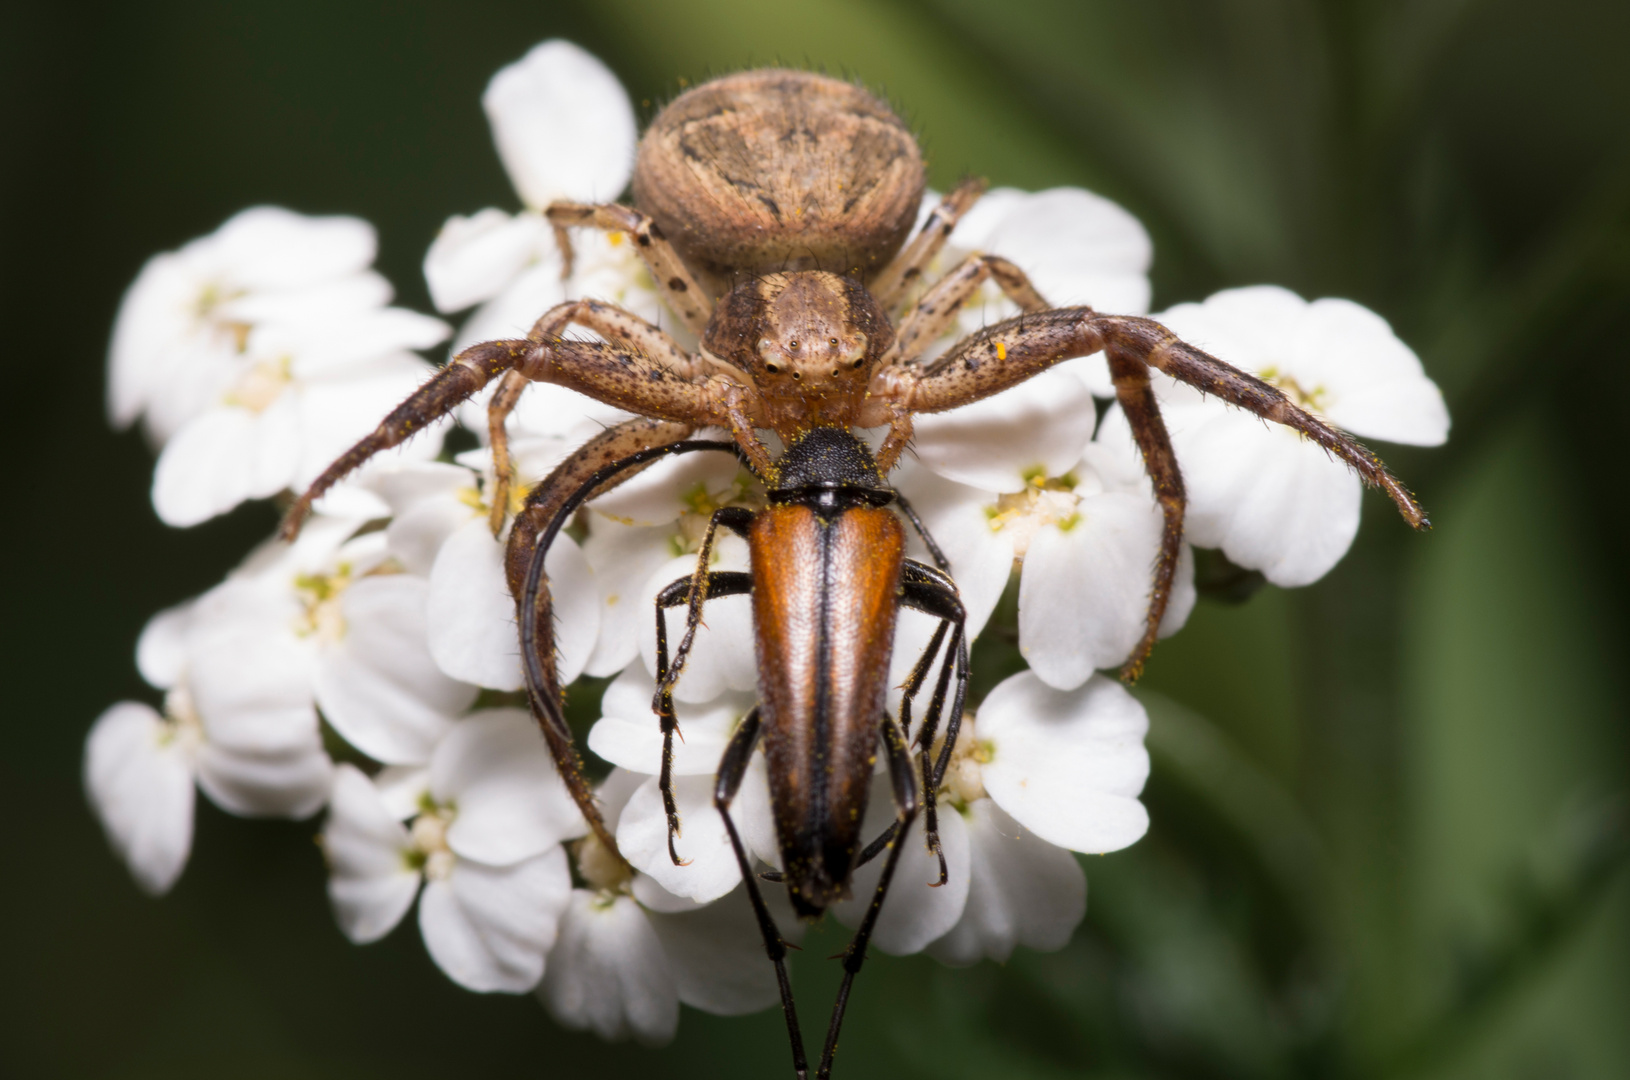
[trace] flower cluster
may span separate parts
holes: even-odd
[[[442,456],[440,428],[381,458],[326,496],[295,544],[267,543],[208,593],[155,616],[138,642],[137,663],[163,704],[118,703],[94,724],[85,753],[86,789],[113,843],[145,890],[167,891],[188,861],[196,789],[234,815],[323,818],[321,837],[338,925],[359,944],[384,936],[414,907],[428,954],[451,979],[475,991],[535,992],[562,1024],[656,1043],[673,1035],[680,1003],[726,1015],[771,1006],[777,994],[723,823],[711,804],[712,775],[757,686],[749,605],[743,597],[715,600],[676,690],[681,734],[673,764],[684,864],[671,860],[658,777],[663,741],[653,714],[656,592],[693,571],[704,526],[718,506],[761,504],[758,483],[725,454],[664,461],[592,503],[549,553],[562,681],[610,678],[586,746],[609,770],[598,793],[624,863],[590,833],[514,692],[524,685],[502,545],[488,524],[494,465],[486,448]],[[302,486],[424,379],[430,367],[414,350],[523,334],[549,305],[580,295],[608,300],[684,336],[624,237],[580,231],[569,271],[541,209],[554,199],[611,200],[627,187],[636,133],[631,107],[616,79],[589,54],[550,41],[495,76],[483,99],[503,161],[526,208],[450,218],[424,260],[432,299],[443,315],[472,310],[456,334],[438,319],[389,306],[390,288],[371,268],[375,237],[365,222],[256,207],[143,269],[120,309],[110,356],[110,416],[122,426],[139,420],[159,451],[152,496],[161,519],[179,527]],[[1113,852],[1144,834],[1145,713],[1134,697],[1098,671],[1121,664],[1139,639],[1163,520],[1128,432],[1100,355],[1070,362],[985,402],[918,421],[915,447],[895,477],[950,560],[977,637],[1016,573],[1018,645],[1030,668],[995,687],[963,723],[940,799],[946,886],[915,825],[873,941],[887,953],[927,952],[952,965],[1063,945],[1085,914],[1085,878],[1073,852]],[[1344,554],[1358,525],[1359,480],[1312,444],[1157,376],[1157,390],[1190,493],[1189,538],[1285,586],[1315,581]],[[1352,303],[1259,288],[1231,290],[1158,316],[1187,339],[1283,388],[1305,407],[1362,436],[1429,445],[1447,437],[1444,402],[1414,356],[1377,316]],[[1050,301],[1139,314],[1149,309],[1149,238],[1126,211],[1082,190],[994,190],[957,227],[936,271],[980,250],[1020,264]],[[626,414],[559,387],[534,386],[508,421],[518,476],[533,483],[589,435]],[[779,865],[764,761],[754,759],[731,814],[761,869]],[[902,613],[889,685],[899,688],[935,629],[928,617]],[[993,287],[970,302],[944,343],[1014,311]],[[1187,547],[1162,632],[1179,630],[1196,600]],[[858,924],[882,860],[861,868],[836,918]],[[881,773],[869,800],[868,837],[893,820]],[[719,569],[746,569],[745,545],[726,534],[713,551]],[[484,399],[474,400],[457,417],[485,442]],[[798,927],[769,889],[784,935]]]

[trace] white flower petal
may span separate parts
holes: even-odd
[[[208,411],[178,431],[161,452],[154,476],[152,500],[160,520],[173,527],[188,527],[225,512],[246,499],[276,492],[257,492],[258,418],[246,408],[224,408]]]
[[[539,994],[554,1018],[567,1027],[592,1031],[607,1041],[634,1038],[649,1045],[670,1041],[678,1025],[678,1000],[676,980],[664,948],[644,911],[629,896],[605,897],[581,888],[574,891],[561,922],[560,934]]]
[[[276,753],[247,753],[233,748],[206,743],[199,751],[197,766],[199,787],[220,807],[239,816],[302,819],[314,813],[328,800],[334,765],[323,749],[315,726],[304,729],[309,732],[310,744],[303,749]]]
[[[945,477],[990,492],[1011,492],[1023,490],[1029,469],[1050,476],[1063,474],[1080,459],[1083,447],[1092,436],[1096,418],[1092,396],[1073,368],[1074,361],[1058,366],[989,398],[944,413],[916,416],[913,450],[919,462]]]
[[[522,993],[535,986],[543,973],[545,956],[556,941],[558,924],[571,896],[570,875],[564,850],[557,847],[510,867],[489,867],[467,859],[458,859],[447,879],[428,881],[420,901],[419,922],[428,953],[448,977],[465,988],[480,992]]]
[[[895,480],[948,560],[966,612],[968,639],[977,638],[1002,594],[1013,569],[1014,550],[1010,534],[991,528],[988,492],[946,479],[929,469],[909,465],[901,469]],[[931,566],[933,561],[912,530],[908,529],[908,548],[913,555]]]
[[[168,726],[151,707],[127,701],[109,708],[97,721],[87,738],[83,777],[88,796],[113,845],[143,890],[155,896],[167,892],[181,873],[191,848],[194,809],[193,774],[184,742],[170,737]]]
[[[552,239],[552,231],[541,215],[526,213],[513,216],[490,207],[470,217],[455,215],[446,221],[426,254],[423,270],[433,303],[439,312],[455,312],[492,298],[514,281]]]
[[[592,520],[591,531],[582,549],[592,568],[601,596],[600,636],[585,668],[590,675],[607,676],[623,670],[638,658],[641,632],[655,617],[652,609],[640,606],[639,600],[646,583],[673,557],[671,527],[651,528],[625,525],[596,515]]]
[[[1043,527],[1032,538],[1022,569],[1019,596],[1020,650],[1039,678],[1062,690],[1078,686],[1097,670],[1124,662],[1144,632],[1154,564],[1163,527],[1160,511],[1142,495],[1108,492],[1082,499],[1076,521],[1067,528]]]
[[[1045,952],[1063,948],[1086,911],[1086,878],[1072,853],[1044,841],[1025,830],[988,797],[970,803],[964,816],[970,840],[972,864],[968,899],[961,919],[950,932],[927,947],[930,954],[952,966],[967,966],[987,958],[1004,964],[1017,943]]]
[[[941,844],[947,867],[947,883],[939,886],[939,860],[927,850],[924,838],[925,814],[919,813],[908,835],[876,926],[872,945],[891,955],[908,955],[918,952],[957,925],[967,899],[970,879],[970,850],[966,826],[959,815],[948,805],[941,807],[938,818]],[[889,852],[884,852],[853,873],[851,898],[834,906],[834,914],[846,925],[857,928],[869,905]],[[896,818],[888,776],[880,773],[874,777],[861,840],[864,845],[871,842]]]
[[[1148,310],[1150,290],[1147,274],[1152,258],[1152,241],[1137,219],[1117,204],[1080,188],[1064,187],[1037,192],[1015,202],[995,223],[983,248],[1011,259],[1025,271],[1042,296],[1055,307],[1089,305],[1101,311],[1138,315]]]
[[[136,664],[143,678],[155,688],[168,689],[180,680],[184,672],[187,658],[186,629],[191,617],[193,602],[189,601],[161,611],[148,620],[138,639],[136,650]]]
[[[737,889],[714,903],[690,912],[674,914],[649,914],[648,918],[664,948],[676,978],[678,997],[683,1003],[717,1015],[743,1015],[776,1005],[779,999],[774,968],[765,955],[765,947],[745,889]]]
[[[378,940],[398,924],[417,894],[421,875],[407,863],[411,845],[409,836],[368,778],[349,763],[335,768],[332,796],[321,843],[331,871],[329,895],[342,931],[351,941],[360,944]]]
[[[397,821],[405,821],[419,813],[422,807],[424,797],[430,794],[430,771],[427,766],[417,765],[385,766],[373,776],[372,782],[387,810]]]
[[[373,226],[359,218],[339,216],[309,217],[275,206],[258,206],[240,212],[226,222],[214,236],[222,260],[234,266],[234,280],[243,287],[258,290],[283,289],[362,270],[372,263],[377,246]]]
[[[1116,682],[1096,675],[1076,691],[1051,689],[1032,672],[1022,672],[997,685],[981,706],[977,718],[978,734],[992,756],[980,772],[986,790],[1009,815],[1043,840],[1075,851],[1099,853],[1121,849],[1139,839],[1148,828],[1148,813],[1137,799],[1149,772],[1149,758],[1142,741],[1149,722],[1142,706]]]
[[[447,832],[448,846],[459,856],[495,866],[511,865],[585,831],[585,822],[557,773],[538,727],[528,712],[517,708],[480,712],[456,724],[436,748],[430,766],[431,790],[438,802],[454,805],[458,810]]]
[[[447,678],[436,666],[426,645],[427,582],[407,575],[389,575],[360,580],[346,590],[340,600],[346,626],[344,637],[321,650],[312,681],[317,701],[329,723],[351,744],[374,759],[387,764],[423,762],[452,723],[452,718],[466,709],[476,697],[476,687]]]
[[[534,47],[523,59],[500,70],[490,82],[482,98],[503,163],[524,202],[539,210],[558,198],[594,203],[614,200],[631,174],[636,133],[633,110],[618,79],[596,58],[575,45],[556,38]]]
[[[635,792],[621,814],[616,837],[619,848],[631,865],[652,877],[658,884],[675,895],[702,902],[716,900],[740,883],[740,872],[721,816],[713,804],[714,779],[710,776],[674,777],[674,795],[683,830],[675,840],[675,847],[685,864],[674,865],[667,846],[667,827],[657,777],[652,776]]]
[[[464,523],[443,545],[431,572],[429,598],[429,648],[441,670],[451,676],[494,689],[513,691],[526,685],[520,657],[515,600],[511,597],[505,570],[505,544],[493,537],[485,517]],[[569,684],[580,674],[597,637],[600,607],[593,573],[572,538],[558,535],[545,561],[556,626],[556,668],[561,685]]]

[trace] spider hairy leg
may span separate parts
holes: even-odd
[[[871,282],[871,292],[885,308],[892,310],[902,303],[913,286],[918,283],[928,266],[943,248],[959,220],[985,192],[988,184],[984,178],[970,177],[963,180],[941,200],[916,236]]]
[[[614,204],[589,204],[554,202],[546,210],[547,219],[556,227],[556,236],[568,272],[573,260],[572,248],[563,230],[569,226],[597,228],[609,232],[622,232],[630,237],[668,305],[695,334],[701,334],[711,316],[712,302],[661,230],[649,216],[631,207]]]
[[[682,443],[693,430],[688,425],[638,418],[616,426],[595,437],[560,464],[531,491],[512,528],[506,552],[506,575],[521,627],[522,656],[531,707],[562,780],[590,826],[607,850],[621,857],[599,811],[564,714],[557,670],[552,599],[543,567],[547,551],[558,532],[581,503],[627,481],[648,466],[664,450]],[[650,455],[647,461],[628,461],[640,455]]]
[[[891,356],[885,356],[884,363],[910,364],[954,323],[960,309],[987,280],[994,279],[1007,297],[1026,313],[1040,312],[1050,308],[1021,269],[1000,255],[976,254],[969,257],[933,285],[904,318]]]
[[[684,373],[695,367],[687,353],[667,334],[658,327],[618,307],[593,300],[581,299],[558,304],[536,322],[527,337],[532,342],[556,343],[569,326],[577,326],[592,331],[614,345],[658,360],[665,368]],[[514,482],[514,465],[509,453],[506,420],[517,404],[529,380],[520,370],[506,372],[488,407],[489,439],[495,474],[494,490],[490,493],[490,523],[495,536],[499,534],[507,516],[510,490]]]
[[[1110,351],[1108,361],[1118,400],[1137,444],[1163,515],[1163,526],[1143,636],[1120,671],[1121,678],[1130,684],[1138,679],[1157,638],[1170,597],[1183,536],[1187,494],[1165,424],[1155,398],[1147,366],[1116,351]]]
[[[1104,351],[1148,366],[1261,417],[1300,432],[1354,469],[1365,483],[1386,492],[1407,522],[1419,530],[1429,528],[1428,518],[1412,494],[1386,468],[1380,458],[1345,433],[1298,407],[1279,389],[1188,344],[1159,323],[1145,317],[1104,315],[1078,306],[1022,315],[987,328],[959,343],[922,376],[898,369],[884,369],[872,388],[875,395],[919,412],[939,412],[976,401],[1016,384],[1064,360]]]

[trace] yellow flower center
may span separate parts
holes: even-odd
[[[1068,531],[1079,521],[1078,509],[1081,499],[1075,490],[1080,480],[1072,473],[1050,478],[1041,467],[1034,467],[1023,474],[1027,484],[1021,491],[999,495],[994,504],[985,508],[991,530],[1008,533],[1013,541],[1016,558],[1022,559],[1038,530],[1049,525]]]

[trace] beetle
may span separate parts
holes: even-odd
[[[638,145],[632,205],[556,203],[545,210],[570,260],[569,227],[592,227],[630,235],[672,310],[701,340],[694,353],[645,320],[596,299],[569,300],[545,313],[525,338],[488,341],[464,350],[317,479],[289,510],[282,534],[292,537],[316,496],[379,451],[398,444],[495,380],[488,425],[497,476],[492,525],[500,530],[512,478],[504,422],[530,380],[557,383],[639,415],[594,437],[532,489],[511,528],[505,567],[517,612],[530,703],[563,778],[600,842],[615,853],[562,713],[544,555],[572,511],[664,456],[708,450],[736,453],[770,494],[764,511],[722,510],[711,520],[695,572],[658,595],[659,673],[654,710],[664,731],[663,792],[672,858],[679,824],[672,791],[673,691],[708,597],[751,592],[761,702],[732,736],[714,790],[778,978],[797,1075],[808,1072],[779,937],[727,812],[753,749],[763,741],[787,892],[799,916],[815,917],[847,892],[855,866],[887,850],[883,874],[851,946],[816,1075],[829,1075],[845,1006],[909,825],[923,811],[927,844],[936,846],[935,795],[955,740],[967,679],[967,646],[955,584],[926,531],[935,567],[905,558],[903,517],[924,530],[886,479],[911,438],[913,413],[946,411],[1002,391],[1064,360],[1103,351],[1165,519],[1143,636],[1121,672],[1130,682],[1141,672],[1166,609],[1183,533],[1184,485],[1150,384],[1151,367],[1304,434],[1386,492],[1413,526],[1427,528],[1426,513],[1376,456],[1266,383],[1190,346],[1151,319],[1048,306],[1019,267],[995,255],[974,254],[923,291],[920,279],[985,185],[968,179],[943,198],[908,244],[925,186],[921,150],[887,105],[855,85],[808,72],[762,69],[719,78],[678,96],[655,118]],[[907,684],[899,719],[883,708],[895,618],[902,605],[926,611],[941,622]],[[1023,313],[963,339],[930,363],[921,358],[985,281],[994,281]],[[858,829],[879,747],[890,775],[897,820],[864,847]],[[709,553],[718,527],[744,534],[752,561],[747,575],[709,571]],[[922,768],[912,770],[908,711],[943,645],[945,659],[917,736]],[[686,633],[669,658],[663,611],[685,606]],[[856,428],[888,429],[875,454]],[[693,439],[704,427],[725,428],[730,441]],[[563,337],[571,325],[598,333],[597,342]],[[929,760],[942,717],[947,731],[938,761]],[[758,432],[779,438],[776,454]]]

